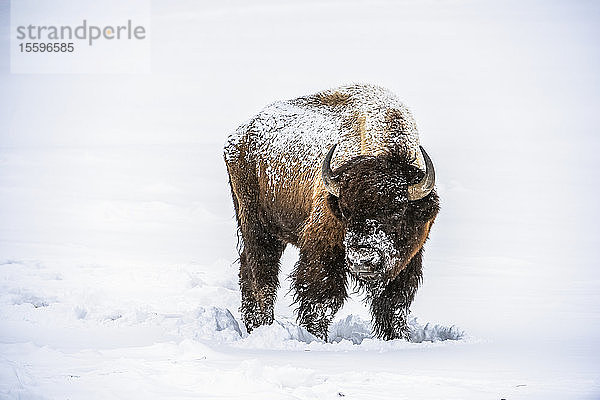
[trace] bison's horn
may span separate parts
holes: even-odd
[[[322,164],[322,178],[325,185],[326,190],[334,196],[339,197],[339,193],[340,189],[339,184],[336,180],[331,169],[331,160],[334,152],[338,144],[334,144],[330,149],[324,160]]]
[[[422,199],[426,196],[433,190],[435,182],[435,172],[433,164],[430,158],[423,147],[420,145],[420,151],[422,152],[425,162],[426,172],[425,176],[420,182],[413,185],[409,185],[408,190],[408,200],[413,201]]]

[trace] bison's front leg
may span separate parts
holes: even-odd
[[[368,289],[371,302],[371,312],[373,320],[373,327],[375,335],[380,338],[387,340],[402,338],[407,340],[411,337],[407,321],[410,307],[422,278],[422,251],[420,250],[394,280],[391,281],[386,287],[382,288],[372,287]]]
[[[292,274],[295,293],[295,301],[298,305],[298,322],[310,332],[323,340],[327,340],[328,327],[335,314],[343,304],[347,297],[345,255],[343,248],[338,245],[310,243],[300,249],[300,257]]]

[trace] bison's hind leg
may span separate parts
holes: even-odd
[[[255,228],[252,237],[244,237],[244,247],[240,257],[240,285],[242,294],[241,313],[248,332],[259,326],[271,324],[274,318],[274,306],[279,285],[278,275],[279,271],[279,261],[285,246],[283,242],[263,232],[259,228]]]
[[[278,239],[264,222],[263,210],[259,204],[259,187],[255,164],[249,161],[247,153],[241,148],[225,150],[225,158],[238,228],[238,249],[240,257],[240,288],[242,292],[242,303],[240,311],[248,332],[261,325],[267,325],[273,322],[273,308],[279,285],[279,260],[286,244]]]
[[[240,286],[242,294],[241,313],[248,332],[254,328],[263,325],[272,324],[274,317],[274,305],[279,284],[278,276],[279,270],[279,261],[285,247],[285,243],[277,238],[263,221],[265,220],[258,201],[259,197],[258,179],[253,164],[248,164],[243,154],[236,160],[228,160],[227,165],[229,174],[232,196],[239,230],[238,237],[239,241],[238,246],[240,258]]]

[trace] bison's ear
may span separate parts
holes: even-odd
[[[341,221],[343,219],[341,211],[339,206],[339,202],[338,197],[335,196],[331,194],[328,194],[327,199],[327,204],[330,210],[337,219]]]

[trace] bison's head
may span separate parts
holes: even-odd
[[[435,174],[433,163],[423,148],[421,147],[426,166],[425,171],[420,170],[406,157],[395,154],[385,154],[377,156],[359,156],[352,159],[334,171],[331,170],[331,160],[336,146],[334,145],[325,158],[322,167],[322,177],[328,192],[328,205],[333,214],[341,221],[345,228],[345,237],[344,241],[348,266],[355,277],[363,281],[378,279],[388,280],[394,278],[408,263],[422,247],[439,208],[438,198],[434,190]]]

